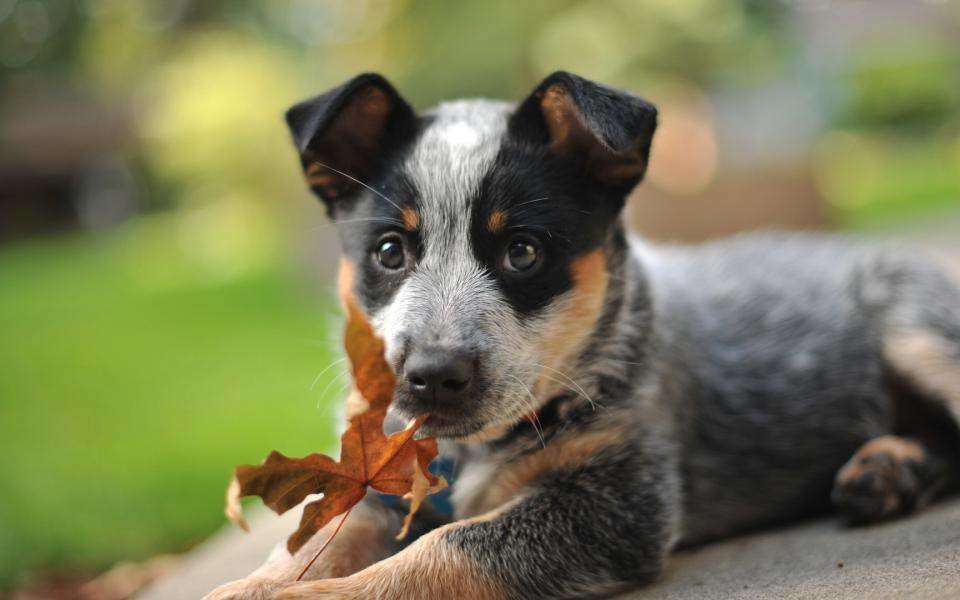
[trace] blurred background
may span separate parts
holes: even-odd
[[[960,3],[930,0],[647,0],[603,0],[418,2],[402,0],[206,0],[0,0],[0,456],[0,597],[14,588],[21,597],[73,597],[78,585],[121,561],[138,561],[187,550],[223,525],[221,498],[234,464],[259,461],[271,448],[295,455],[333,448],[338,400],[346,385],[338,355],[340,323],[330,289],[337,248],[317,202],[307,194],[281,115],[287,106],[364,70],[382,71],[419,108],[466,95],[519,99],[557,67],[634,91],[657,103],[663,112],[648,178],[630,202],[629,219],[640,231],[657,240],[695,241],[763,227],[828,229],[911,237],[937,244],[960,244]]]

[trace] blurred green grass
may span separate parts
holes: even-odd
[[[908,138],[854,131],[840,131],[829,134],[820,144],[815,155],[815,178],[830,210],[831,224],[844,229],[866,231],[880,231],[901,228],[916,220],[943,215],[954,216],[960,206],[960,177],[957,172],[960,161],[960,145],[942,140]]]
[[[108,235],[36,241],[5,247],[0,254],[0,454],[5,462],[0,489],[0,590],[34,569],[99,569],[118,561],[185,549],[223,524],[222,505],[224,488],[234,464],[259,461],[273,448],[295,455],[332,448],[337,410],[317,407],[321,389],[330,381],[328,398],[336,398],[339,369],[330,369],[312,390],[313,378],[338,356],[333,301],[317,297],[294,275],[271,263],[214,284],[202,278],[181,278],[177,285],[145,286],[135,273],[153,266],[141,251],[143,227],[135,225]]]

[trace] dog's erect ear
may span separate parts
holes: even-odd
[[[558,71],[547,77],[519,106],[510,121],[510,132],[520,138],[549,146],[553,152],[582,163],[599,182],[618,188],[630,189],[642,178],[646,170],[652,137],[657,123],[657,110],[653,105],[631,94],[603,86],[567,72]]]
[[[295,105],[286,112],[286,120],[300,154],[305,176],[312,189],[326,204],[329,212],[333,210],[337,201],[354,196],[362,185],[375,176],[384,159],[412,136],[416,126],[416,116],[410,105],[400,97],[391,84],[379,74],[366,73],[355,77],[346,83],[323,94]]]

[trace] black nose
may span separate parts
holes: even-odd
[[[405,375],[412,395],[419,400],[427,402],[448,403],[461,399],[469,388],[474,374],[474,354],[464,349],[436,346],[415,346],[407,357],[404,365]]]

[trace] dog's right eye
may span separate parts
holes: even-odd
[[[538,243],[528,236],[523,235],[514,238],[508,245],[502,260],[502,266],[505,271],[514,275],[528,275],[533,273],[542,261],[542,252]]]
[[[405,261],[405,253],[402,240],[398,236],[392,235],[382,239],[378,244],[376,252],[376,257],[379,263],[385,268],[391,270],[397,270],[403,268]]]

